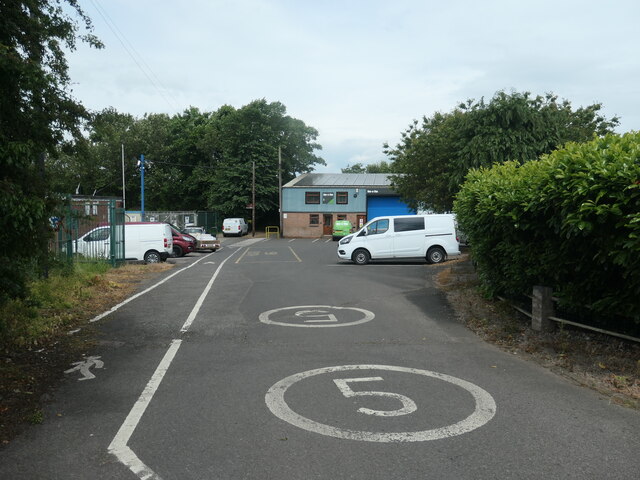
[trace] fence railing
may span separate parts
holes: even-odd
[[[573,321],[557,317],[555,313],[555,301],[551,288],[544,286],[534,286],[531,298],[531,312],[502,297],[497,298],[508,303],[515,309],[531,319],[531,326],[533,330],[540,331],[552,331],[556,323],[589,330],[635,342],[640,342],[640,338]]]
[[[116,200],[109,200],[98,204],[94,204],[88,214],[82,203],[73,202],[69,196],[65,204],[55,216],[51,217],[51,224],[55,232],[54,238],[50,242],[50,251],[56,255],[69,261],[107,261],[115,267],[125,260],[125,248],[124,209],[117,207]]]

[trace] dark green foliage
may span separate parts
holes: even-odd
[[[619,121],[615,118],[609,121],[598,114],[602,105],[596,104],[573,110],[570,103],[551,94],[533,97],[528,93],[513,93],[497,92],[489,103],[468,100],[449,113],[436,113],[431,118],[424,117],[421,125],[416,120],[403,135],[401,141],[394,149],[384,146],[393,163],[393,170],[404,175],[394,178],[396,188],[413,207],[423,206],[438,211],[451,211],[453,200],[469,169],[483,167],[512,160],[524,163],[551,151],[569,141],[589,141],[594,134],[601,135],[610,132]]]
[[[530,292],[532,285],[550,285],[564,305],[575,311],[585,306],[601,314],[619,314],[640,322],[640,133],[629,133],[622,136],[610,134],[583,144],[571,143],[538,160],[521,165],[515,161],[471,171],[457,197],[454,208],[461,228],[467,235],[484,285],[491,293],[521,294]]]
[[[361,163],[356,163],[352,166],[350,165],[342,169],[342,173],[364,173],[368,174],[385,173],[395,173],[394,169],[393,164],[385,161],[380,161],[379,163],[375,163],[364,165]]]
[[[282,182],[286,183],[298,174],[312,171],[314,164],[325,164],[313,151],[322,148],[315,142],[318,132],[301,121],[286,115],[286,107],[278,102],[269,103],[264,100],[256,100],[238,109],[227,105],[214,112],[202,112],[194,106],[177,115],[151,114],[139,119],[108,109],[93,115],[87,126],[89,134],[60,150],[59,155],[49,160],[49,168],[56,173],[58,192],[72,193],[80,183],[80,193],[113,196],[120,196],[122,191],[121,149],[124,145],[127,210],[140,208],[140,172],[136,165],[141,154],[145,154],[145,207],[146,211],[181,210],[217,211],[221,216],[249,216],[252,186],[252,163],[256,164],[256,213],[259,221],[270,216],[278,218],[278,146],[282,153]]]
[[[74,50],[78,25],[60,6],[64,3],[69,4],[90,32],[91,24],[75,0],[59,1],[31,0],[15,2],[1,0],[0,5],[0,246],[0,303],[11,297],[25,295],[26,284],[32,271],[46,272],[49,211],[53,208],[54,198],[48,192],[44,156],[53,152],[66,134],[78,134],[79,121],[86,116],[85,110],[68,94],[69,80],[64,49]],[[90,35],[81,38],[94,46],[101,46],[94,36]]]

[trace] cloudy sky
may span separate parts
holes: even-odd
[[[179,113],[190,106],[211,112],[226,104],[240,107],[258,98],[282,102],[290,115],[317,129],[327,166],[316,169],[320,172],[338,172],[349,164],[385,161],[382,143],[396,144],[412,120],[439,111],[448,112],[465,99],[491,98],[497,90],[555,94],[570,101],[575,108],[598,102],[603,104],[606,117],[620,116],[619,133],[640,129],[640,2],[636,0],[532,0],[525,2],[514,0],[341,0],[85,0],[81,2],[105,48],[101,51],[81,46],[68,56],[74,96],[93,111],[109,107],[140,117],[147,113]]]

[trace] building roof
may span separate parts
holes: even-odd
[[[390,187],[391,183],[390,176],[395,174],[336,174],[314,173],[306,173],[288,182],[284,187],[332,187],[336,186],[355,187]]]

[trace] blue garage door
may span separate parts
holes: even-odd
[[[371,196],[367,198],[367,221],[379,216],[415,214],[415,211],[411,210],[404,202],[402,202],[398,196],[371,197]]]

